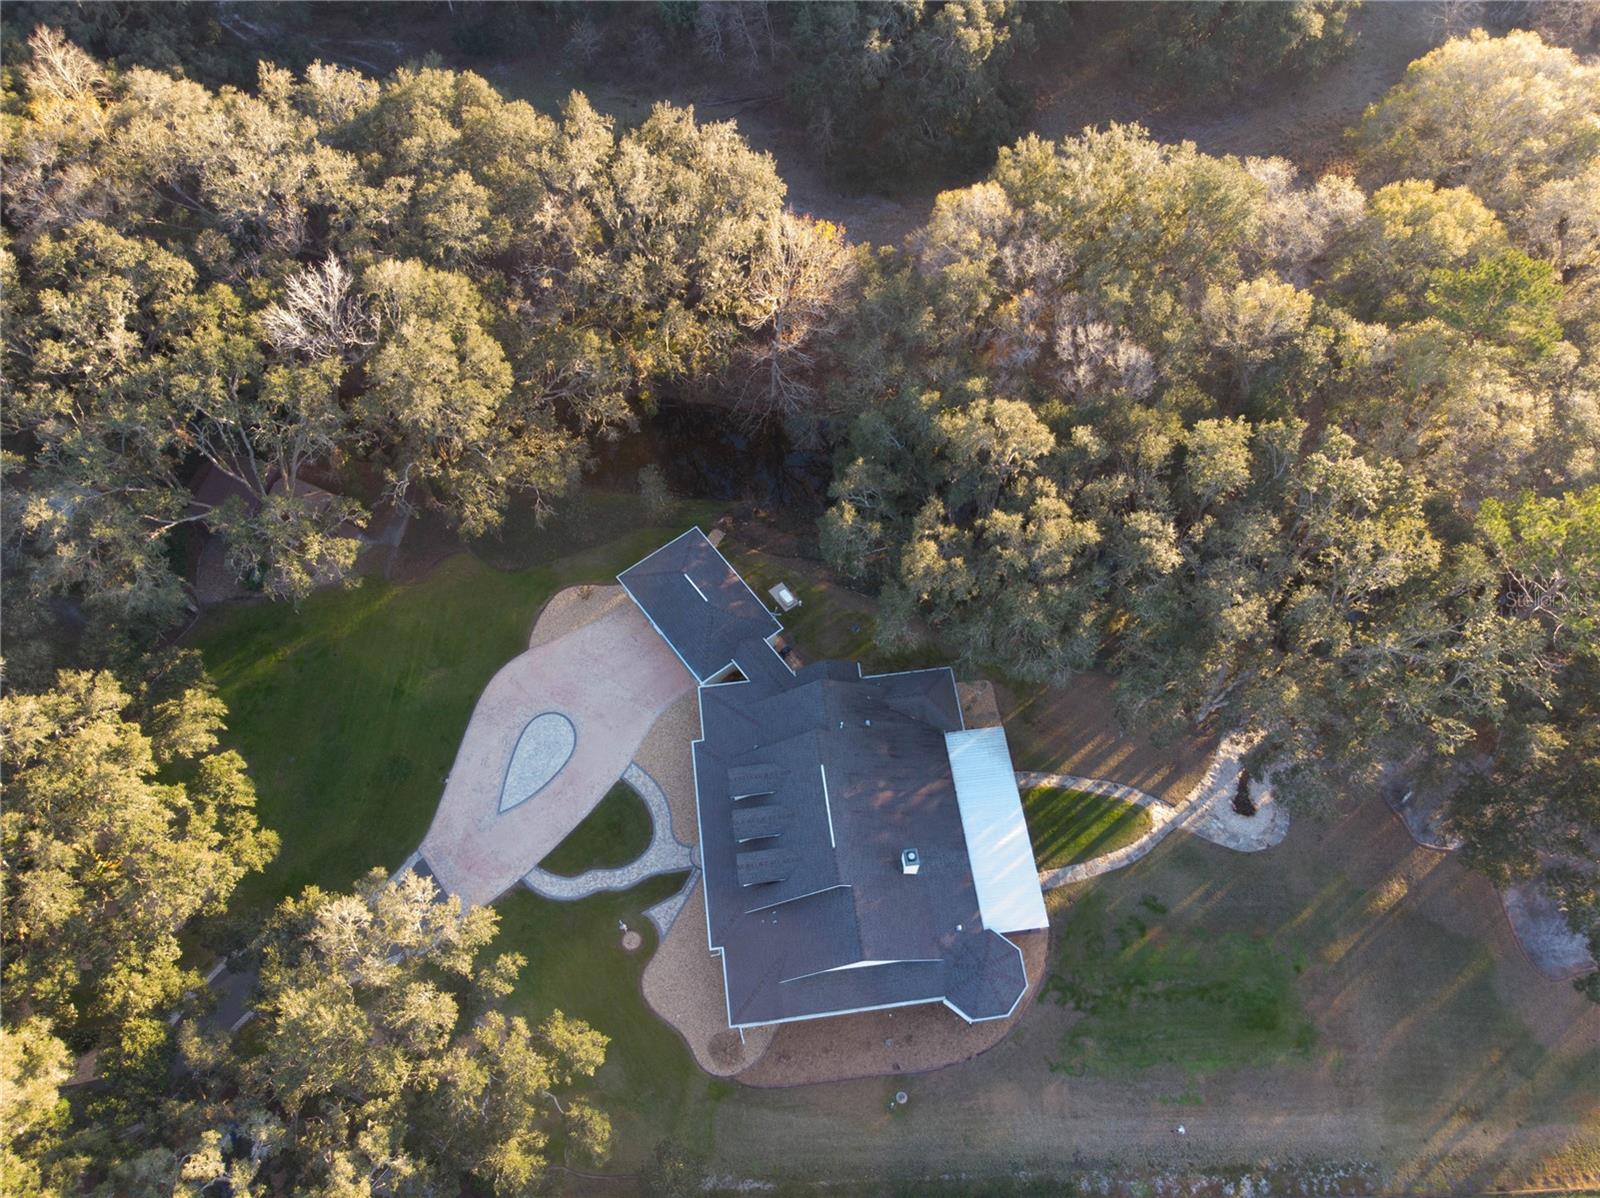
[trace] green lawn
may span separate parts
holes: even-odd
[[[261,910],[308,884],[345,888],[375,863],[394,869],[421,842],[472,709],[489,677],[522,649],[539,610],[554,591],[585,581],[610,583],[616,573],[692,523],[708,523],[718,510],[711,504],[680,504],[673,527],[650,527],[629,496],[589,496],[589,523],[569,519],[552,526],[548,545],[529,528],[495,545],[498,559],[540,564],[513,572],[493,568],[474,553],[451,557],[421,581],[399,585],[369,578],[350,590],[319,592],[300,606],[253,604],[212,613],[194,637],[230,709],[229,744],[245,754],[257,783],[262,822],[280,831],[283,849],[264,874],[246,879],[236,894],[236,911]],[[657,940],[642,911],[680,889],[684,877],[653,878],[625,894],[604,894],[573,904],[551,902],[519,889],[496,904],[503,922],[494,949],[520,952],[530,959],[508,1007],[537,1021],[557,1007],[612,1037],[595,1098],[616,1124],[617,1167],[635,1168],[661,1137],[709,1148],[712,1105],[728,1088],[700,1074],[683,1042],[643,1003],[639,978]],[[543,864],[564,871],[629,861],[649,844],[649,814],[632,790],[619,784]],[[642,932],[646,943],[632,955],[619,947],[618,920]],[[551,544],[567,552],[551,561]]]
[[[1023,804],[1037,863],[1041,869],[1051,869],[1082,862],[1104,855],[1133,842],[1151,829],[1151,819],[1144,807],[1116,798],[1082,791],[1051,787],[1034,787],[1023,795]]]
[[[244,754],[257,784],[261,821],[282,835],[282,851],[263,874],[246,877],[235,896],[239,910],[261,909],[309,884],[345,888],[374,864],[395,869],[423,839],[465,727],[482,688],[501,666],[525,648],[531,626],[548,597],[563,587],[585,581],[610,582],[616,573],[689,524],[711,518],[716,509],[707,504],[683,504],[676,527],[649,527],[635,512],[631,532],[534,568],[503,573],[469,553],[451,557],[421,581],[399,584],[368,578],[352,589],[320,592],[295,607],[266,603],[224,609],[208,616],[194,637],[230,711],[228,744]],[[571,550],[579,541],[571,533],[559,542]]]
[[[681,889],[684,874],[651,878],[624,894],[602,894],[574,903],[552,902],[519,888],[495,904],[502,921],[496,948],[522,952],[529,960],[505,1008],[536,1023],[557,1008],[611,1037],[605,1064],[595,1078],[593,1101],[613,1119],[615,1154],[607,1168],[636,1169],[659,1139],[671,1138],[694,1148],[710,1148],[713,1105],[732,1088],[700,1073],[683,1041],[646,1006],[640,989],[643,969],[657,946],[657,935],[642,911]],[[620,948],[619,919],[643,935],[643,946],[631,954]]]
[[[638,857],[649,847],[653,826],[649,810],[628,783],[618,781],[579,825],[538,864],[548,871],[563,876],[575,876],[589,870],[611,868],[627,864]]]
[[[1093,894],[1075,906],[1064,928],[1045,993],[1055,1001],[1085,1013],[1066,1035],[1055,1068],[1071,1073],[1126,1071],[1173,1064],[1199,1074],[1236,1066],[1267,1064],[1293,1052],[1308,1053],[1316,1035],[1301,1009],[1294,981],[1305,965],[1261,938],[1234,933],[1214,935],[1162,920],[1167,906],[1150,894],[1112,914],[1101,896]]]

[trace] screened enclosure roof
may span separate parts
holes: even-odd
[[[946,732],[945,740],[984,926],[1001,933],[1043,928],[1048,925],[1037,868],[1003,727],[990,727]]]

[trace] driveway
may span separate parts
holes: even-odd
[[[459,895],[464,906],[488,904],[523,877],[576,827],[627,769],[637,748],[661,713],[694,685],[692,676],[632,602],[617,605],[598,619],[519,655],[494,676],[477,703],[420,854],[445,892]],[[566,716],[576,733],[570,756],[550,780],[528,798],[502,811],[502,791],[511,759],[525,728],[536,717],[551,712]]]

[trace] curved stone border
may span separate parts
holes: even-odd
[[[1152,822],[1152,828],[1137,840],[1117,850],[1081,863],[1040,871],[1040,883],[1043,889],[1052,889],[1104,874],[1132,863],[1145,855],[1171,831],[1192,799],[1175,808],[1148,792],[1119,783],[1065,774],[1017,771],[1018,784],[1024,791],[1043,786],[1082,791],[1115,798],[1146,808]]]
[[[498,810],[502,814],[534,797],[554,780],[571,759],[577,740],[577,731],[572,719],[565,712],[550,710],[535,715],[525,725],[514,746],[503,775]],[[539,778],[537,785],[528,786],[529,778]],[[552,766],[553,758],[559,754],[561,760]],[[530,734],[535,734],[535,742],[529,743]],[[512,798],[519,791],[526,791]]]
[[[616,868],[591,870],[574,877],[563,877],[535,867],[523,876],[523,882],[531,890],[543,897],[559,901],[576,901],[601,892],[627,891],[648,877],[690,870],[694,864],[690,849],[674,838],[671,829],[671,814],[665,795],[653,778],[635,763],[630,763],[621,777],[640,797],[649,812],[652,823],[652,839],[646,850],[632,862]],[[677,898],[679,909],[688,891],[687,885]],[[650,909],[655,912],[675,900],[668,900]],[[666,918],[668,926],[677,913],[674,909]]]
[[[1260,851],[1278,844],[1286,834],[1290,817],[1281,804],[1277,803],[1269,785],[1252,780],[1252,798],[1257,804],[1257,815],[1246,817],[1233,813],[1231,805],[1243,758],[1251,746],[1237,737],[1223,741],[1198,785],[1179,803],[1172,805],[1141,789],[1114,782],[1063,774],[1017,771],[1020,789],[1048,786],[1081,791],[1118,798],[1145,808],[1152,820],[1152,829],[1131,844],[1086,862],[1040,871],[1041,886],[1048,890],[1111,872],[1142,858],[1181,823],[1190,832],[1223,847],[1243,852]]]
[[[684,885],[677,893],[665,900],[646,909],[645,914],[656,928],[660,936],[664,938],[689,899],[700,877],[699,867],[694,867]]]

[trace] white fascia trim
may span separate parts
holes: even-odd
[[[730,1028],[738,1030],[817,1020],[861,1013],[923,1005],[947,1001],[937,996],[930,996],[904,1001],[815,1013],[811,1014],[743,1023],[729,1023]]]
[[[773,652],[780,662],[789,672],[791,676],[795,676],[796,671],[776,648],[773,642],[784,633],[784,629],[780,627],[779,629],[763,639],[768,648]]]
[[[779,624],[779,629],[771,635],[775,636],[782,631],[782,622],[778,618],[754,592],[742,575],[720,551],[718,547],[710,542],[708,537],[696,526],[692,531],[699,532],[708,545],[724,563],[728,570],[738,578],[750,596],[773,620]]]
[[[732,1022],[730,1013],[729,1029],[740,1030],[823,1019],[869,1012],[939,1003],[945,1006],[969,1024],[1006,1018],[1016,1010],[1016,1004],[1006,1014],[973,1019],[945,998],[937,995],[924,998],[795,1016],[778,1019],[739,1023]],[[726,973],[724,964],[724,979],[726,992]]]
[[[713,950],[720,960],[723,982],[725,1005],[729,1028],[733,1028],[740,1025],[734,1025],[731,1010],[731,992],[728,985],[726,955],[720,947]]]
[[[819,762],[822,789],[825,803],[825,809],[830,837],[830,847],[836,849],[836,842],[833,822],[831,816],[831,805],[826,778],[825,763]]]
[[[1020,947],[1004,933],[996,933],[1009,944],[1016,952],[1023,971],[1024,985],[1019,992],[1018,997],[1004,1016],[1000,1016],[996,1018],[1006,1018],[1015,1012],[1020,1003],[1027,993],[1030,987],[1030,982],[1027,976],[1025,957]]]
[[[913,669],[894,671],[887,671],[868,675],[862,672],[861,676],[865,678],[876,678],[944,671],[950,672],[953,678],[953,667],[947,666],[939,666],[937,667],[922,667]],[[857,662],[858,671],[862,671],[861,663]]]
[[[872,967],[900,964],[926,963],[937,964],[942,962],[942,958],[927,959],[864,960],[819,970],[789,978],[781,979],[782,984],[840,972]]]
[[[732,659],[700,684],[701,686],[734,685],[750,681],[743,677],[735,680],[726,679],[726,675],[732,670],[737,670],[737,662]]]
[[[704,741],[703,735],[691,741],[691,762],[693,773],[695,796],[697,835],[705,912],[708,949],[720,954],[721,950],[713,941],[711,926],[709,888],[704,879],[704,865],[705,859],[703,825],[701,813],[697,754],[694,749]],[[703,693],[705,688],[701,686],[696,690],[697,704],[697,715],[701,722],[702,733],[704,728],[703,709]]]
[[[782,899],[772,903],[746,910],[743,914],[748,915],[774,909],[793,902],[837,889],[851,889],[851,884],[839,882],[812,891]]]
[[[696,525],[686,529],[675,537],[652,550],[643,557],[617,574],[620,583],[620,575],[632,569],[654,554],[684,538],[692,533],[699,533],[704,538],[704,534]]]
[[[961,731],[965,731],[964,716],[961,710],[957,685],[957,680],[952,666],[926,667],[911,670],[891,671],[870,675],[866,675],[862,670],[861,664],[857,661],[858,675],[864,679],[889,677],[929,672],[943,671],[949,673],[952,691],[956,699],[956,708]]]

